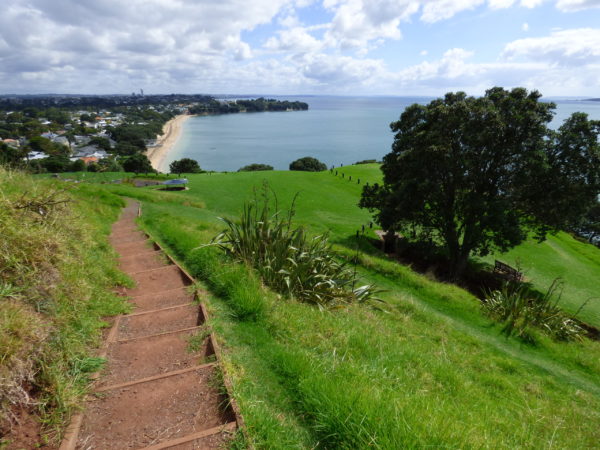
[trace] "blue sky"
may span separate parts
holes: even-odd
[[[217,0],[1,0],[0,19],[0,93],[127,93],[142,88],[148,93],[314,94],[439,95],[453,89],[479,95],[493,85],[537,89],[547,96],[600,96],[600,0]]]

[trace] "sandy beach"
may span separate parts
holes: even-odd
[[[153,168],[160,171],[163,163],[168,153],[176,143],[179,138],[181,133],[182,125],[191,115],[181,114],[172,119],[165,124],[163,128],[163,134],[158,137],[156,146],[148,148],[147,153],[146,154],[151,163]]]

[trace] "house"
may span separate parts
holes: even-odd
[[[51,139],[51,140],[56,143],[70,148],[70,143],[66,136],[57,136]]]
[[[89,136],[85,136],[75,135],[74,137],[76,145],[86,145],[90,142],[91,138]]]
[[[45,132],[40,135],[40,136],[47,139],[51,140],[57,137],[58,137],[58,135],[52,132]]]
[[[5,139],[0,142],[2,142],[7,145],[14,148],[19,148],[20,146],[20,144],[18,140],[12,139]]]
[[[71,160],[89,158],[104,159],[110,155],[104,150],[92,145],[87,146],[74,150]]]
[[[43,159],[49,157],[49,155],[43,152],[37,151],[32,151],[27,154],[26,158],[23,159],[32,160]]]

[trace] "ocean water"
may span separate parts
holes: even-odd
[[[329,166],[347,165],[365,159],[380,159],[390,151],[393,135],[388,124],[398,119],[404,109],[414,103],[427,103],[433,98],[427,97],[346,97],[320,96],[298,97],[280,97],[280,99],[306,101],[309,105],[309,111],[281,112],[272,112],[193,117],[184,123],[180,138],[165,160],[161,169],[166,172],[171,161],[187,157],[197,160],[203,169],[218,171],[235,171],[248,164],[257,163],[269,164],[278,170],[287,170],[291,161],[306,156],[315,157]],[[551,126],[556,127],[573,112],[580,111],[586,112],[591,118],[600,120],[600,102],[573,100],[554,100],[557,105],[556,114]]]

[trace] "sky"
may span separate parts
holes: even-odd
[[[600,96],[600,0],[125,0],[0,0],[0,94],[80,93],[85,94],[126,94],[143,89],[146,94],[177,93],[303,95],[309,94],[430,96],[460,90],[476,96],[493,86],[538,89],[544,96]]]

